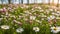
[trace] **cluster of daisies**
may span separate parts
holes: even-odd
[[[1,25],[2,30],[3,29],[6,30],[10,29],[10,26],[6,25]],[[16,29],[16,32],[21,33],[25,30],[24,29],[20,27]],[[39,32],[40,30],[40,28],[38,27],[33,27],[33,29],[35,32]]]
[[[25,32],[25,28],[26,30],[30,29],[29,32],[31,31],[32,33],[32,30],[38,34],[38,32],[42,33],[43,34],[45,31],[46,33],[46,30],[51,30],[48,32],[56,33],[60,32],[60,26],[58,26],[60,21],[59,22],[60,18],[60,9],[59,11],[60,8],[58,7],[46,5],[47,6],[43,5],[39,6],[41,5],[9,5],[6,7],[0,8],[0,28],[4,30],[8,30],[12,28],[15,29],[16,32],[19,33]],[[44,32],[42,32],[43,30]],[[58,10],[58,8],[59,8],[59,9]],[[26,29],[27,28],[29,29]],[[47,29],[45,29],[45,28],[46,28]]]

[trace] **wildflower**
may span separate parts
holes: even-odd
[[[57,11],[57,12],[59,15],[60,11]]]
[[[37,8],[41,9],[43,8],[39,7]]]
[[[52,19],[49,17],[47,17],[48,21],[50,21]]]
[[[23,19],[26,21],[29,19],[25,18]]]
[[[17,30],[16,28],[16,32],[21,33],[25,30],[22,28],[18,28]]]
[[[56,33],[58,33],[60,31],[60,27],[51,27],[51,32]]]
[[[51,15],[50,18],[53,19],[56,17],[53,15]]]
[[[53,11],[53,9],[48,9],[51,11]]]
[[[34,8],[30,9],[33,10],[34,10]]]
[[[54,13],[53,11],[52,15],[56,14]]]
[[[6,8],[4,6],[3,11],[4,12],[6,12]]]
[[[2,19],[4,18],[0,18],[0,22]]]
[[[10,28],[8,25],[2,25],[1,28],[6,30]]]
[[[14,20],[13,19],[14,22],[20,25],[22,25],[22,23],[18,21]]]
[[[30,20],[35,20],[36,16],[30,16]]]
[[[40,19],[43,20],[44,20],[44,18]]]
[[[7,10],[12,11],[12,8],[10,7],[7,8],[9,9]]]
[[[42,23],[42,21],[36,20],[36,22]]]
[[[40,31],[39,27],[33,27],[33,29],[35,32],[39,32]]]

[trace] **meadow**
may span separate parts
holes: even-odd
[[[31,5],[15,5],[9,4],[11,5],[0,5],[0,34],[60,34],[60,7],[53,6],[47,5],[41,5],[43,4],[37,5],[38,4],[34,5],[33,4]]]

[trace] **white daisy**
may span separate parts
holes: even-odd
[[[16,20],[13,20],[15,23],[19,24],[22,23]]]
[[[4,29],[8,29],[11,28],[7,25],[2,25],[1,28]]]
[[[60,13],[60,11],[57,11],[57,13]]]
[[[36,20],[36,22],[42,23],[42,21]]]
[[[34,10],[34,8],[30,9],[33,10]]]
[[[51,15],[50,18],[53,19],[56,17],[53,15]]]
[[[39,32],[40,31],[39,27],[33,27],[33,29],[35,32]]]
[[[21,33],[25,30],[22,28],[18,28],[17,30],[16,28],[16,32]]]
[[[30,16],[30,20],[35,20],[36,18],[36,16]]]
[[[53,15],[56,13],[52,12],[52,16]]]
[[[48,9],[51,11],[53,11],[53,9]]]
[[[60,27],[51,27],[51,32],[56,33],[60,32]]]
[[[0,18],[0,22],[2,19],[4,18]]]
[[[52,19],[49,17],[47,17],[48,21],[50,21]]]
[[[43,9],[40,7],[38,7],[38,9]]]
[[[57,9],[54,10],[57,11]]]
[[[44,20],[44,18],[40,19],[43,20]]]

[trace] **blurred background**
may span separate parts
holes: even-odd
[[[16,4],[23,4],[21,3],[25,4],[29,4],[38,3],[55,3],[55,4],[59,3],[60,5],[60,0],[0,0],[0,4],[7,4],[11,3]]]

